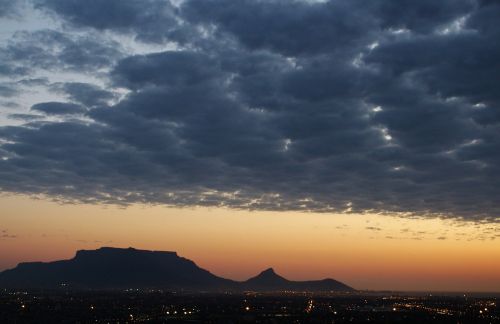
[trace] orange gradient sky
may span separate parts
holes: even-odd
[[[217,275],[238,280],[244,280],[271,266],[280,274],[290,279],[316,279],[331,277],[344,282],[358,289],[382,290],[481,291],[500,292],[500,226],[492,224],[477,224],[431,219],[412,219],[373,215],[341,215],[305,213],[239,211],[214,208],[170,208],[158,206],[134,206],[124,207],[71,204],[62,205],[45,200],[35,200],[24,196],[0,196],[0,223],[0,270],[10,268],[23,261],[47,261],[71,258],[77,250],[106,246],[175,251]]]

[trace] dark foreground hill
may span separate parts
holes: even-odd
[[[290,281],[278,275],[271,268],[244,282],[238,282],[218,277],[196,265],[193,261],[180,257],[174,252],[152,251],[103,247],[96,250],[84,250],[78,251],[73,259],[45,263],[39,262],[20,263],[17,267],[0,273],[0,288],[56,288],[65,287],[79,289],[113,289],[146,288],[197,291],[223,291],[227,290],[238,291],[250,290],[257,291],[352,291],[351,287],[332,279],[328,279],[317,281]]]

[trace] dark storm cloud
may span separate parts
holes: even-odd
[[[176,51],[171,51],[167,52],[157,53],[144,56],[135,56],[124,59],[118,64],[113,73],[114,78],[117,85],[127,87],[135,90],[146,87],[149,85],[160,86],[165,86],[171,88],[182,88],[197,84],[201,84],[215,77],[220,77],[220,71],[217,67],[218,62],[203,54],[185,51],[180,52]]]
[[[121,46],[117,43],[94,34],[80,35],[73,35],[53,30],[40,30],[31,32],[25,31],[18,32],[7,42],[5,46],[0,47],[0,57],[7,66],[4,70],[0,64],[0,72],[6,76],[11,77],[32,73],[38,69],[49,70],[53,71],[56,70],[62,71],[67,70],[88,73],[94,72],[100,69],[111,66],[115,61],[121,57]]]
[[[86,112],[85,108],[79,105],[71,103],[59,102],[45,102],[43,103],[39,103],[32,106],[31,109],[32,111],[39,112],[43,113],[47,115],[64,115],[81,114]]]
[[[51,85],[51,89],[56,92],[61,93],[65,95],[71,100],[79,103],[85,106],[89,107],[93,107],[101,105],[106,105],[108,101],[116,98],[116,95],[111,92],[104,90],[97,86],[92,84],[87,83],[75,82],[68,82],[66,83],[58,83]]]
[[[8,84],[0,84],[0,97],[11,97],[15,96],[18,92],[16,88],[12,85]]]
[[[187,0],[182,8],[189,20],[217,26],[223,32],[227,32],[233,35],[249,48],[256,49],[266,48],[288,55],[297,55],[329,52],[338,55],[349,53],[357,47],[375,39],[381,29],[398,29],[405,28],[420,33],[430,33],[437,27],[470,12],[474,7],[474,1],[462,0],[432,1],[433,0],[415,1],[409,0],[390,2],[383,0],[365,1],[361,0],[316,2],[280,0],[259,1],[247,0]]]
[[[239,1],[221,0],[209,0],[207,1],[187,1],[183,7],[183,12],[192,21],[215,25],[223,32],[227,32],[235,36],[244,44],[252,49],[267,48],[289,55],[322,51],[330,51],[350,45],[354,45],[363,40],[376,22],[373,16],[363,14],[365,9],[359,8],[362,12],[356,12],[350,2],[345,2],[336,1],[324,4],[313,4],[302,1],[261,1],[243,0]]]
[[[60,69],[96,73],[98,67],[112,69],[104,75],[107,89],[88,83],[67,82],[49,85],[49,89],[65,96],[71,103],[40,103],[32,109],[60,114],[79,112],[81,120],[64,118],[62,122],[30,120],[24,125],[0,128],[0,187],[5,191],[47,194],[61,200],[118,203],[144,202],[181,206],[203,205],[264,210],[301,210],[353,213],[404,213],[497,222],[500,214],[500,177],[499,48],[497,22],[500,17],[500,6],[494,2],[465,0],[429,1],[333,1],[318,3],[304,1],[186,0],[178,8],[165,1],[77,1],[37,0],[38,6],[77,27],[78,35],[45,31],[25,34],[5,49],[12,61],[33,68]],[[132,34],[147,42],[179,41],[172,32],[187,33],[180,48],[147,54],[122,57],[122,50],[103,38],[99,43],[86,34],[97,30]],[[31,46],[21,39],[33,39],[34,35],[43,40]],[[81,55],[61,55],[68,46]],[[126,93],[119,102],[114,92],[121,88]],[[105,14],[110,7],[116,15]]]
[[[0,74],[1,76],[14,77],[25,75],[27,74],[29,70],[25,67],[19,66],[12,66],[13,62],[5,62],[6,58],[7,60],[5,53],[2,53],[2,50],[0,50],[0,55],[4,61],[0,63]]]
[[[21,106],[17,103],[12,101],[7,101],[5,102],[0,102],[0,106],[4,108],[11,109],[17,108]]]
[[[39,78],[32,78],[22,79],[18,81],[17,80],[17,84],[24,86],[30,87],[39,86],[46,86],[50,83],[48,79],[49,78],[43,77]]]
[[[41,119],[43,119],[44,116],[40,115],[30,114],[10,114],[7,116],[11,119],[19,120],[28,122],[31,121]]]
[[[166,39],[178,40],[182,41],[187,35],[178,29],[178,21],[179,17],[175,16],[176,8],[167,0],[90,0],[86,1],[72,0],[33,0],[35,7],[56,14],[75,27],[88,27],[100,30],[111,30],[123,33],[130,33],[136,35],[138,39],[148,42],[153,42],[162,41]]]
[[[0,0],[0,18],[5,17],[9,17],[16,16],[19,3],[17,0]]]

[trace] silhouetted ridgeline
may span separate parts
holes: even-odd
[[[180,257],[174,252],[153,251],[104,247],[96,250],[82,250],[77,252],[73,259],[46,263],[40,262],[21,263],[15,268],[0,273],[0,288],[55,288],[66,287],[78,289],[111,289],[148,288],[199,291],[221,291],[226,290],[241,291],[245,290],[260,291],[353,291],[351,287],[332,279],[328,279],[317,281],[290,281],[278,275],[271,268],[244,282],[238,282],[216,276],[209,272],[197,266],[193,261]]]

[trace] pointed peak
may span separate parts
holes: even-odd
[[[256,278],[270,280],[284,280],[284,278],[277,274],[273,268],[269,268],[263,271],[254,278]]]
[[[250,285],[256,285],[259,287],[274,287],[274,288],[280,285],[284,284],[288,282],[288,280],[279,275],[275,272],[273,268],[268,268],[256,276],[247,280],[246,283]]]
[[[276,274],[275,270],[271,267],[269,268],[268,268],[265,270],[260,273],[262,274],[273,274],[277,275]]]

